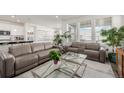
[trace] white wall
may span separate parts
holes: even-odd
[[[24,25],[20,24],[13,23],[9,22],[0,21],[0,30],[6,30],[11,32],[11,35],[24,35]]]
[[[53,40],[54,36],[54,33],[55,29],[43,26],[36,26],[35,35],[35,42],[45,42],[47,41],[41,41],[41,40],[45,34],[47,36],[43,38],[49,37],[51,39],[52,40],[46,42],[52,42],[50,41]]]
[[[39,39],[40,35],[42,32],[42,31],[46,31],[49,35],[49,36],[53,36],[54,34],[55,29],[49,27],[41,26],[29,23],[26,23],[22,24],[16,23],[5,21],[0,21],[0,30],[10,31],[11,32],[11,36],[18,35],[23,35],[24,36],[24,40],[29,40],[29,37],[32,37],[35,42],[36,40],[36,43]],[[8,38],[9,39],[14,37],[6,36],[0,36],[0,38]],[[33,32],[34,34],[33,35],[29,35],[28,32]]]
[[[118,29],[121,25],[122,27],[122,16],[116,15],[114,16],[112,16],[112,26],[114,27],[118,27]]]
[[[97,19],[105,18],[108,17],[112,17],[112,24],[113,28],[114,26],[118,27],[122,25],[124,25],[124,16],[116,15],[92,15],[88,16],[84,16],[79,18],[69,20],[63,21],[62,28],[64,31],[65,29],[66,25],[65,27],[66,24],[77,23],[87,20],[92,20],[90,21]]]
[[[121,22],[123,26],[124,24],[124,15],[121,16]]]
[[[36,42],[43,42],[45,41],[41,41],[41,40],[46,33],[47,35],[46,36],[51,38],[52,40],[53,38],[55,29],[49,27],[37,25],[28,23],[25,23],[24,28],[26,29],[24,30],[25,36],[25,40],[28,40],[29,35],[27,33],[32,31],[34,34],[33,33],[32,37],[35,43]],[[46,38],[45,36],[44,38]]]
[[[77,18],[64,21],[63,20],[63,24],[70,23],[81,22],[87,20],[97,19],[102,18],[111,17],[111,15],[86,15],[88,16],[84,16]]]
[[[24,26],[24,40],[26,40],[27,42],[28,38],[28,32],[32,31],[31,30],[31,26],[32,27],[30,23],[25,23]]]

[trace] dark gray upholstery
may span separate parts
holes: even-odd
[[[37,66],[39,64],[35,63],[34,64],[24,67],[22,68],[24,69],[15,70],[15,75],[17,75],[29,70]]]
[[[78,48],[85,49],[86,48],[86,44],[84,43],[80,43],[80,47]]]
[[[11,46],[9,49],[9,53],[5,52],[0,52],[0,77],[11,77],[19,74],[31,69],[32,68],[38,66],[38,65],[43,63],[51,59],[49,57],[49,52],[53,50],[59,51],[59,49],[55,48],[52,47],[54,46],[50,43],[35,43],[33,44],[24,45],[16,46]]]
[[[11,46],[9,49],[9,53],[5,52],[0,52],[0,77],[11,77],[19,74],[31,69],[32,68],[49,60],[49,52],[53,50],[60,51],[58,48],[53,48],[52,44],[50,43],[33,43],[35,44],[31,44],[19,46]],[[101,49],[103,50],[100,49],[100,45],[95,43],[88,43],[73,42],[71,46],[64,46],[64,50],[73,52],[86,54],[88,59],[99,61],[103,63],[106,61],[106,54],[105,50]]]
[[[40,51],[45,49],[45,47],[43,43],[33,43],[35,44],[31,44],[31,48],[33,53],[36,52]]]
[[[72,42],[72,43],[71,47],[75,48],[79,48],[80,46],[80,42]]]
[[[49,52],[54,50],[55,51],[60,51],[59,48],[54,48],[46,50]]]
[[[86,45],[86,49],[93,50],[97,50],[97,52],[100,48],[100,45],[97,43],[87,43]]]
[[[9,52],[16,57],[19,56],[26,54],[32,53],[30,45],[18,45],[20,46],[15,46],[9,47]]]
[[[93,50],[84,50],[84,52],[83,53],[89,56],[86,58],[89,59],[99,61],[99,51]]]
[[[54,47],[53,46],[51,43],[50,43],[45,43],[44,45],[46,50]]]
[[[78,53],[78,48],[73,47],[69,47],[68,50],[69,51]]]
[[[16,56],[15,68],[16,70],[21,69],[24,67],[29,66],[27,65],[31,65],[35,63],[38,63],[38,56],[33,54],[28,54],[30,55],[25,55],[17,57]]]
[[[38,57],[40,61],[41,60],[47,57],[49,57],[49,51],[42,51],[38,53]]]
[[[68,51],[73,52],[85,54],[87,55],[87,59],[89,59],[102,62],[103,63],[105,63],[106,59],[106,51],[104,50],[100,50],[100,44],[96,43],[87,43],[77,42],[73,42],[72,45],[68,46],[64,46],[65,50],[68,52]]]
[[[15,57],[14,56],[8,53],[4,52],[0,52],[0,73],[1,77],[9,77],[14,76],[14,71]]]

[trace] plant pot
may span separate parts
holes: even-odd
[[[110,62],[116,63],[116,53],[109,53],[108,56]]]
[[[57,64],[58,62],[58,60],[54,60],[54,64]]]
[[[113,55],[112,58],[112,62],[116,63],[116,55]]]

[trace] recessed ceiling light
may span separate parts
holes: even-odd
[[[15,18],[15,15],[12,15],[11,18]]]
[[[59,16],[56,16],[57,19]]]

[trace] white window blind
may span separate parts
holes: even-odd
[[[106,18],[98,19],[95,20],[95,30],[96,34],[95,32],[96,39],[97,41],[101,41],[103,37],[100,35],[102,29],[108,30],[109,29],[112,27],[112,18],[110,17]]]
[[[88,40],[92,40],[91,39],[92,31],[91,33],[92,30],[91,25],[91,21],[89,19],[88,21],[84,21],[80,23],[80,41]]]
[[[37,33],[37,38],[38,40],[36,41],[48,42],[52,42],[54,37],[54,32],[52,31],[40,30],[38,30]]]

